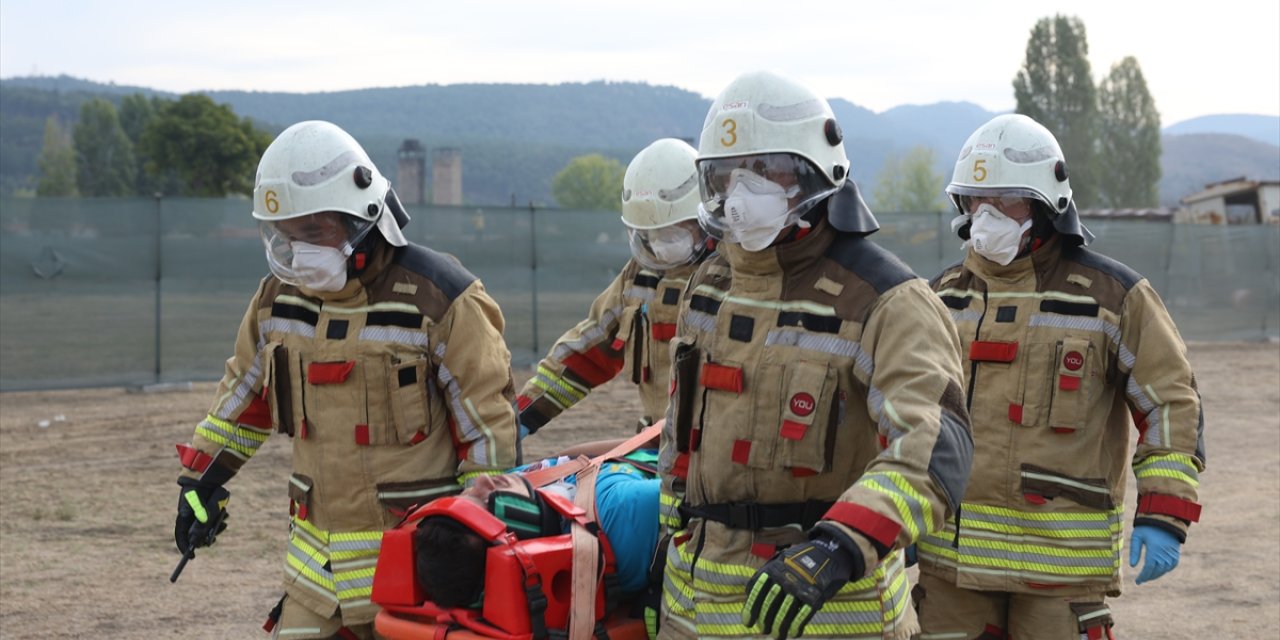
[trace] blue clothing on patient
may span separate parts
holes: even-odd
[[[602,464],[596,480],[596,493],[597,519],[613,550],[617,566],[618,585],[625,593],[635,593],[644,589],[648,581],[649,565],[658,540],[659,526],[658,514],[660,481],[653,473],[624,462],[612,461]],[[625,457],[643,465],[652,465],[657,460],[656,449],[640,449]],[[518,472],[525,472],[568,462],[570,458],[560,457],[535,462],[512,470]],[[576,479],[572,474],[562,481],[573,485]]]

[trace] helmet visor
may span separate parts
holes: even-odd
[[[759,220],[754,222],[780,228],[792,224],[817,203],[836,191],[836,187],[809,161],[797,155],[786,153],[765,154],[706,159],[697,161],[702,202],[699,211],[699,220],[710,235],[728,242],[739,242],[733,227],[726,218],[725,202],[737,193],[785,198],[785,204],[776,209],[783,220]]]
[[[1027,200],[1035,200],[1050,204],[1039,192],[1028,188],[981,188],[955,184],[951,184],[946,190],[961,213],[974,213],[979,205],[984,202],[989,203],[1004,212],[1023,203]]]
[[[273,274],[287,284],[298,285],[305,284],[301,274],[294,266],[295,250],[300,245],[308,245],[338,249],[348,255],[362,241],[373,227],[373,222],[338,212],[323,212],[299,217],[274,221],[261,220],[259,224],[260,235],[265,247],[268,264]]]
[[[683,220],[662,227],[652,228],[639,228],[629,227],[628,231],[631,253],[638,263],[648,268],[658,270],[667,270],[695,263],[706,253],[707,236],[696,220]]]

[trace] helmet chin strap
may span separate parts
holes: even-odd
[[[352,253],[348,258],[347,264],[348,270],[348,278],[358,278],[370,264],[372,255],[382,246],[387,243],[381,241],[381,235],[377,229],[372,229],[353,249]]]

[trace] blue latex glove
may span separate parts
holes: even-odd
[[[1131,567],[1136,567],[1144,547],[1146,548],[1145,557],[1142,570],[1136,579],[1136,584],[1156,580],[1176,567],[1179,561],[1181,544],[1174,535],[1158,527],[1145,525],[1139,525],[1133,529],[1129,562]]]
[[[518,441],[523,441],[531,432],[526,426],[522,424],[518,424]]]

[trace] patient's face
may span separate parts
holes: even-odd
[[[482,475],[477,477],[471,486],[463,491],[459,496],[473,501],[487,509],[490,495],[495,492],[501,492],[514,493],[526,496],[530,496],[529,486],[523,478],[516,474],[503,474],[501,475]]]

